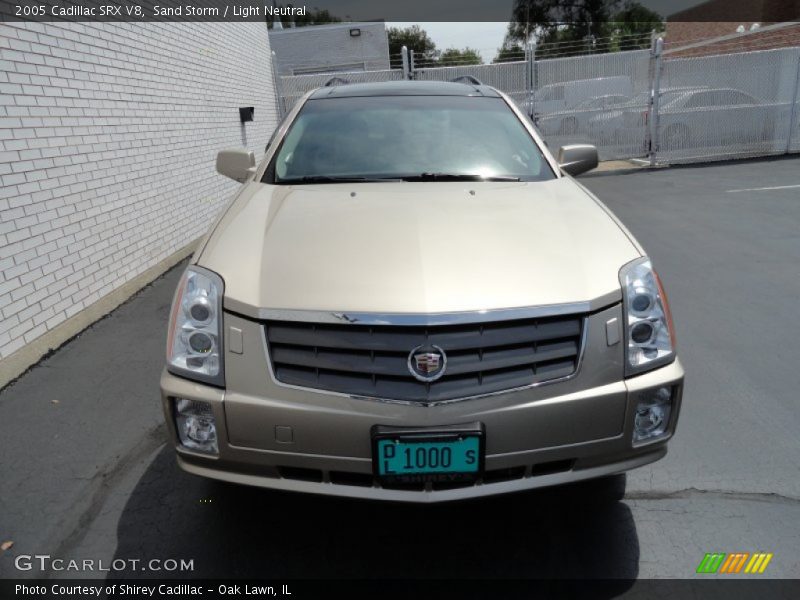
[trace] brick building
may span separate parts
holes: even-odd
[[[800,0],[751,0],[747,2],[732,2],[728,0],[711,0],[668,16],[665,40],[667,53],[672,57],[702,56],[800,46]]]
[[[260,157],[277,120],[270,46],[265,23],[116,23],[63,21],[50,23],[8,22],[0,24],[0,327],[0,386],[51,347],[57,346],[104,313],[87,318],[87,312],[106,311],[186,255],[238,184],[215,174],[215,152],[226,147],[248,147]],[[255,121],[241,124],[238,107],[255,106]]]

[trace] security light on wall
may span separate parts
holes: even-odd
[[[239,107],[240,116],[240,120],[242,123],[250,121],[253,121],[254,117],[254,107]]]
[[[351,28],[349,31],[350,36],[353,37],[359,37],[361,34],[361,30],[358,28]]]

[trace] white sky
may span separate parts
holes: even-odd
[[[484,62],[491,62],[502,43],[508,26],[508,22],[420,22],[416,23],[408,22],[387,22],[386,27],[399,27],[404,28],[416,24],[426,31],[436,45],[438,49],[444,50],[450,47],[461,49],[468,46],[479,51]]]

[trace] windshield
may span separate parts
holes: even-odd
[[[279,184],[393,179],[443,181],[461,178],[534,181],[552,179],[554,175],[533,138],[502,98],[455,96],[373,96],[310,100],[303,107],[280,146],[264,179]]]

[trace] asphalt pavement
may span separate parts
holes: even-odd
[[[107,573],[18,571],[14,557],[31,553],[82,559],[193,559],[193,572],[169,572],[170,577],[562,577],[690,578],[706,552],[773,552],[766,577],[800,577],[800,432],[797,303],[800,293],[800,158],[785,158],[585,177],[580,180],[614,211],[647,249],[667,288],[676,324],[679,353],[687,372],[681,420],[666,459],[628,473],[626,497],[621,502],[597,503],[568,487],[445,505],[393,505],[287,494],[215,483],[181,473],[166,442],[158,391],[169,305],[182,267],[175,268],[0,392],[0,543],[13,540],[13,546],[0,553],[0,577],[60,576],[105,577]],[[116,575],[159,577],[131,567]]]

